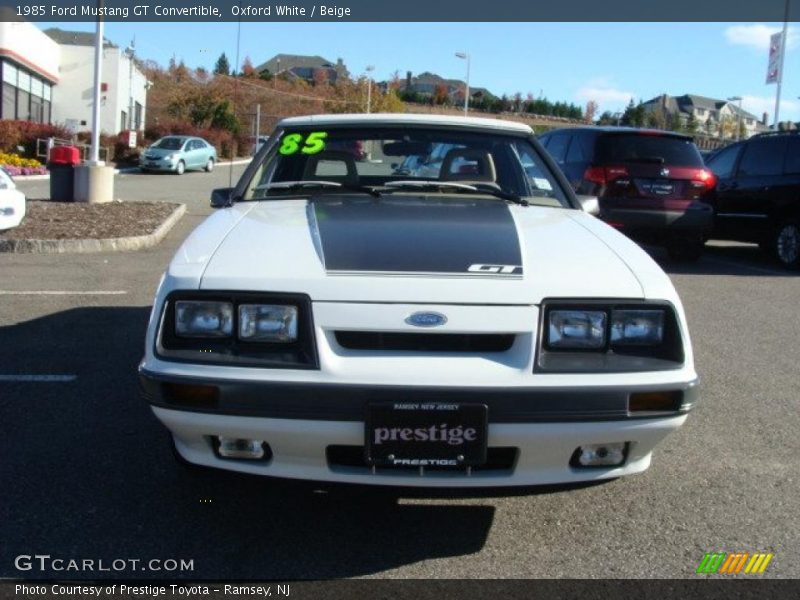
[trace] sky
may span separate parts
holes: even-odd
[[[601,111],[622,111],[630,98],[647,100],[663,93],[674,95],[690,93],[721,99],[740,95],[744,109],[760,117],[765,110],[773,121],[776,85],[765,85],[770,34],[780,30],[780,23],[241,23],[240,65],[247,55],[256,66],[278,53],[320,55],[332,61],[342,57],[352,76],[364,75],[367,65],[374,65],[373,79],[386,80],[396,73],[432,71],[446,78],[465,79],[467,62],[454,56],[457,51],[470,53],[470,85],[485,87],[497,95],[521,93],[584,105],[590,100],[598,102]],[[105,37],[123,47],[135,37],[138,56],[166,65],[172,56],[190,66],[211,68],[223,51],[233,64],[237,54],[237,23],[106,23]],[[789,27],[789,42],[785,60],[780,120],[800,121],[800,24]],[[60,26],[64,29],[94,31],[94,23],[40,23],[39,27]]]

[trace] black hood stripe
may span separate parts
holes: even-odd
[[[519,278],[523,275],[521,253],[517,230],[509,208],[504,201],[492,199],[450,200],[382,198],[378,199],[314,199],[312,208],[326,271],[332,275],[380,275],[485,277],[500,278]]]

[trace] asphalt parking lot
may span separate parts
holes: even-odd
[[[133,253],[74,255],[0,255],[0,420],[3,424],[3,457],[0,463],[0,577],[53,578],[54,572],[19,572],[13,559],[20,554],[46,554],[67,559],[194,559],[193,572],[67,573],[68,577],[182,577],[196,579],[260,579],[352,577],[692,577],[705,552],[769,551],[776,555],[763,577],[800,577],[800,479],[798,468],[800,320],[797,316],[800,277],[777,269],[753,246],[713,243],[698,264],[677,267],[656,250],[653,255],[669,272],[686,306],[702,388],[701,400],[685,426],[658,447],[649,472],[599,485],[476,493],[375,490],[371,488],[312,485],[215,473],[198,477],[184,472],[171,458],[166,434],[139,396],[136,372],[152,297],[162,271],[180,241],[207,215],[210,189],[227,186],[230,166],[209,174],[116,176],[116,196],[121,199],[186,201],[189,212],[157,248]],[[30,198],[42,197],[47,181],[20,184]],[[16,373],[51,377],[35,381],[11,381]]]

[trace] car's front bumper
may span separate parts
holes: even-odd
[[[175,171],[177,166],[178,160],[172,159],[168,160],[159,158],[151,159],[146,159],[140,160],[139,166],[141,170],[156,171]]]
[[[438,388],[415,386],[360,386],[263,382],[212,381],[159,375],[141,370],[142,388],[156,416],[173,434],[178,453],[191,463],[235,471],[288,478],[383,485],[456,487],[508,486],[565,483],[611,478],[640,472],[648,468],[652,450],[667,434],[681,426],[697,395],[697,382],[619,387],[545,388]],[[364,462],[339,460],[344,455],[360,457],[365,441],[364,416],[369,402],[392,401],[432,401],[480,402],[489,406],[488,449],[511,458],[505,463],[471,471],[372,469]],[[610,468],[575,468],[569,463],[579,445],[628,442],[627,458],[621,466]],[[676,411],[655,416],[637,415],[627,412],[630,392],[657,390],[682,391],[682,402]],[[216,437],[265,440],[272,452],[269,460],[221,459],[214,450]],[[190,406],[169,398],[168,385],[214,384],[220,391],[214,405]]]
[[[655,419],[572,423],[498,423],[489,425],[489,448],[517,448],[511,468],[476,470],[470,474],[463,470],[452,471],[376,469],[374,473],[368,466],[335,465],[327,458],[331,447],[358,447],[364,445],[364,426],[363,422],[259,418],[180,411],[153,407],[154,413],[173,434],[177,451],[187,460],[195,464],[252,474],[319,481],[404,486],[459,487],[494,487],[566,483],[613,478],[642,472],[649,467],[652,449],[668,434],[683,425],[686,415]],[[577,447],[584,444],[614,443],[622,441],[630,442],[627,461],[620,467],[575,469],[568,464]],[[272,457],[264,461],[221,459],[213,451],[212,435],[236,438],[263,439],[270,445]]]

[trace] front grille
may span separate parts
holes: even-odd
[[[365,460],[365,446],[345,445],[331,445],[326,448],[326,456],[329,467],[359,468],[366,470],[370,469]],[[471,473],[490,472],[511,472],[514,468],[518,453],[518,448],[512,447],[488,447],[487,452],[487,461],[482,465],[472,467]],[[419,467],[409,466],[378,467],[375,473],[400,472],[406,471],[415,473],[419,471]],[[429,466],[424,468],[425,472],[432,471],[443,471],[457,473],[465,473],[466,468],[460,467]]]
[[[352,350],[411,351],[422,352],[446,352],[467,353],[504,352],[509,350],[513,344],[515,336],[511,334],[469,334],[413,333],[346,331],[345,331],[337,331],[335,334],[338,344],[344,348]]]

